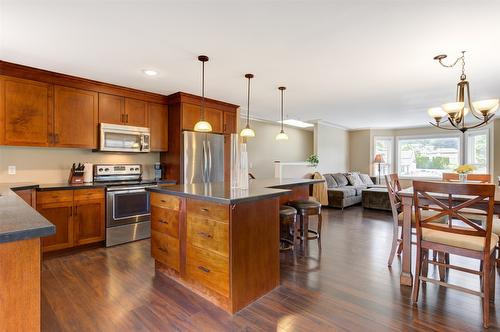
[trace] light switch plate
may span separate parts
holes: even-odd
[[[16,166],[8,166],[8,174],[11,175],[15,175],[16,173]]]

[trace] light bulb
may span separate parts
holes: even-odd
[[[207,121],[201,120],[196,123],[194,127],[194,131],[201,132],[211,132],[212,130],[212,126]]]

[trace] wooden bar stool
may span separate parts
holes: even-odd
[[[288,204],[296,209],[298,213],[301,231],[301,240],[305,242],[305,245],[307,240],[312,240],[316,239],[320,240],[321,236],[322,217],[321,212],[321,205],[319,202],[312,200],[296,200],[294,201],[290,201]],[[313,230],[309,229],[309,217],[314,215],[318,216],[317,230]],[[313,236],[309,236],[310,233]]]
[[[294,249],[294,243],[295,239],[299,236],[298,229],[296,221],[297,211],[296,209],[290,206],[280,206],[280,251],[286,251]],[[292,233],[294,240],[289,240],[290,233]],[[292,226],[292,230],[290,229]]]

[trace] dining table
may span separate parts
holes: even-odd
[[[398,194],[401,198],[403,216],[402,233],[403,251],[402,262],[402,266],[400,278],[400,284],[408,286],[413,286],[412,263],[412,246],[411,242],[412,238],[412,221],[411,223],[413,207],[413,187],[409,187],[399,191]],[[496,186],[494,198],[494,215],[500,215],[500,187]],[[487,206],[487,201],[479,201],[469,207],[483,209]],[[461,201],[469,200],[472,196],[465,196],[454,195],[453,200],[458,202]],[[448,200],[448,196],[441,194],[431,194],[434,198]]]

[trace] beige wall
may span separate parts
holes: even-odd
[[[317,170],[322,173],[329,173],[344,172],[348,170],[349,166],[349,138],[348,131],[344,129],[320,123],[316,123],[314,129],[314,151],[318,156],[320,161]]]
[[[371,141],[370,130],[359,130],[355,131],[349,131],[349,171],[358,171],[358,172],[370,174],[371,158]]]
[[[265,122],[257,121],[251,121],[250,126],[256,132],[256,137],[248,139],[247,146],[249,161],[249,171],[258,178],[270,178],[274,177],[274,161],[291,162],[305,161],[313,152],[313,132],[304,130],[287,127],[284,129],[290,139],[283,141],[276,141],[275,136],[280,132],[280,126]],[[246,123],[241,122],[243,128]]]
[[[0,182],[4,183],[21,182],[50,183],[65,183],[68,179],[69,171],[73,162],[108,163],[138,163],[143,165],[144,169],[144,178],[153,178],[154,174],[152,168],[154,163],[159,161],[159,153],[131,154],[121,154],[113,153],[93,152],[89,150],[77,149],[49,148],[15,147],[0,147]],[[16,166],[16,175],[8,175],[8,166]]]

